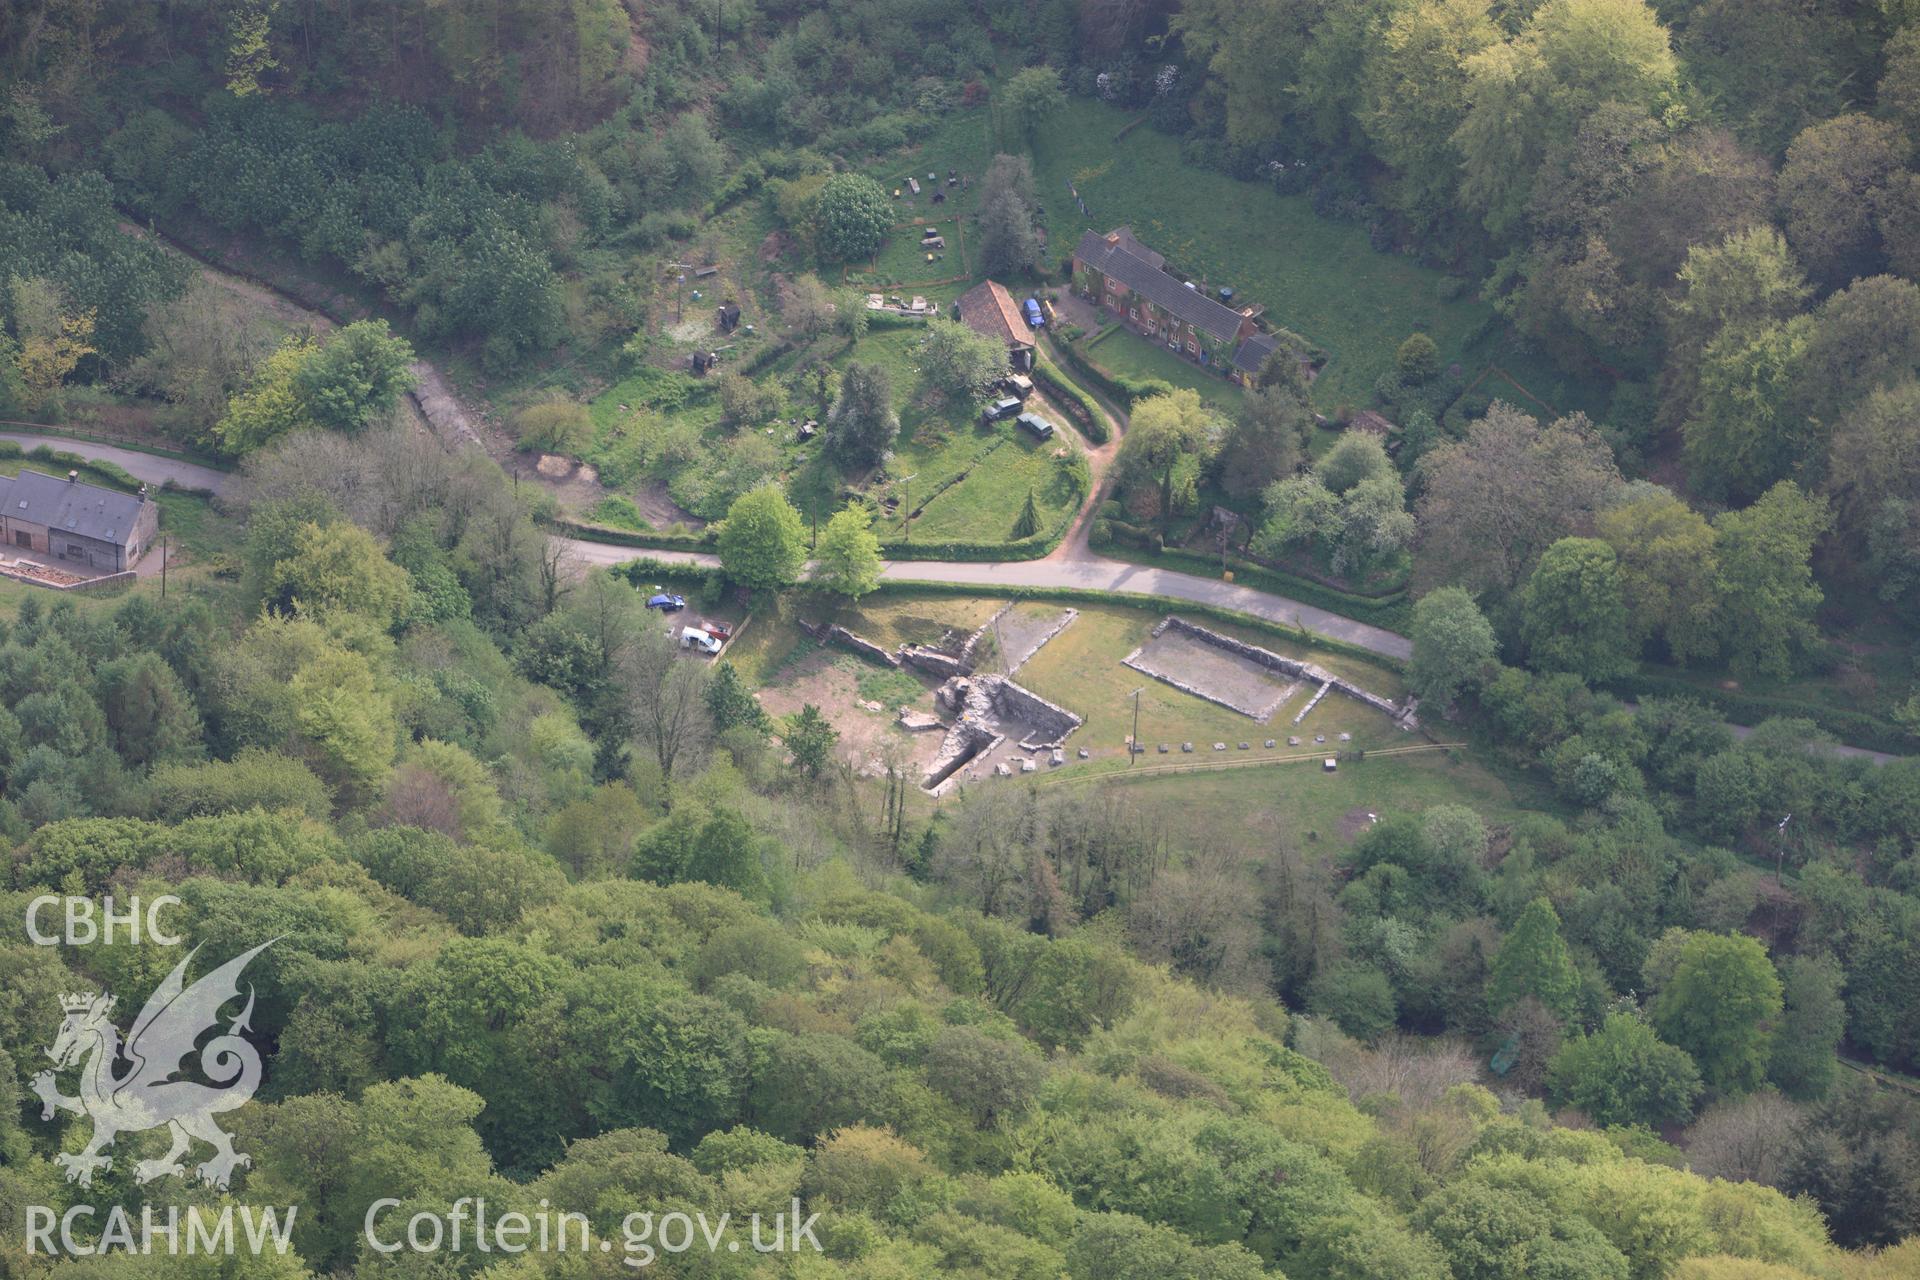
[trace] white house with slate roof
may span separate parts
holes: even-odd
[[[25,469],[16,477],[0,476],[0,541],[6,548],[33,551],[101,574],[131,569],[157,536],[158,506],[144,492],[129,494],[79,481],[76,471],[62,479]]]

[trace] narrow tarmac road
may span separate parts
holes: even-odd
[[[1245,587],[1183,573],[1089,555],[1075,560],[1049,559],[1014,562],[886,561],[881,576],[889,581],[977,584],[988,588],[1045,587],[1152,594],[1217,606],[1288,626],[1294,626],[1401,661],[1411,657],[1411,642],[1405,637],[1307,604]],[[707,567],[717,567],[719,558],[711,553],[638,549],[561,537],[570,558],[583,567],[610,566],[642,558]]]
[[[29,450],[43,445],[53,449],[115,464],[143,482],[156,486],[171,480],[178,486],[219,492],[232,478],[230,474],[215,468],[179,459],[58,435],[0,431],[0,440],[11,442]]]

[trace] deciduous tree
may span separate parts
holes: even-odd
[[[1521,584],[1548,545],[1581,530],[1620,482],[1609,449],[1582,414],[1563,418],[1542,430],[1535,419],[1503,403],[1496,403],[1484,418],[1470,427],[1466,440],[1446,443],[1421,459],[1426,489],[1418,508],[1421,575],[1428,580],[1505,593]]]
[[[1713,521],[1719,539],[1716,589],[1723,646],[1736,672],[1785,676],[1796,657],[1814,643],[1817,633],[1813,616],[1824,596],[1809,568],[1813,545],[1829,526],[1826,501],[1809,496],[1789,481],[1782,481],[1746,510],[1724,512]]]
[[[879,539],[871,530],[871,514],[863,505],[850,503],[831,518],[820,536],[812,578],[815,583],[830,591],[856,601],[877,586],[882,565]]]
[[[1219,446],[1225,426],[1194,390],[1180,389],[1147,398],[1134,407],[1130,429],[1123,440],[1116,466],[1127,484],[1152,483],[1157,485],[1163,518],[1171,514],[1176,500],[1176,477],[1185,461],[1190,479]]]
[[[1009,125],[1022,140],[1030,143],[1034,132],[1042,120],[1065,106],[1065,95],[1058,72],[1051,67],[1042,65],[1021,69],[1001,84],[996,104]]]
[[[1621,491],[1619,499],[1596,517],[1596,532],[1613,550],[1618,561],[1620,591],[1626,610],[1628,633],[1636,652],[1653,638],[1661,638],[1673,660],[1682,663],[1711,655],[1717,650],[1716,615],[1717,534],[1707,520],[1665,489],[1636,483]]]
[[[1650,1026],[1634,1013],[1611,1013],[1597,1032],[1569,1040],[1548,1067],[1548,1087],[1558,1102],[1578,1109],[1599,1126],[1642,1125],[1656,1129],[1688,1121],[1703,1084],[1691,1058],[1682,1050],[1661,1041]]]
[[[1563,1022],[1572,1017],[1579,991],[1579,979],[1569,951],[1560,931],[1560,920],[1549,900],[1538,896],[1523,909],[1495,955],[1488,980],[1487,995],[1490,1010],[1497,1014],[1524,996],[1534,997]]]
[[[735,499],[720,530],[718,550],[723,568],[732,579],[757,590],[776,590],[796,583],[806,558],[806,537],[801,518],[777,485],[765,485]]]
[[[1609,544],[1592,538],[1565,538],[1546,549],[1522,596],[1522,629],[1532,663],[1540,669],[1572,671],[1591,683],[1603,681],[1631,670],[1634,661],[1616,556]]]
[[[1535,11],[1512,42],[1487,46],[1467,58],[1470,106],[1453,140],[1463,156],[1462,200],[1483,213],[1486,227],[1498,236],[1521,217],[1541,164],[1553,150],[1570,142],[1580,124],[1601,104],[1617,104],[1656,116],[1678,87],[1678,65],[1665,30],[1651,8],[1639,0],[1549,0]]]
[[[1437,710],[1444,710],[1463,689],[1476,688],[1497,660],[1497,643],[1493,629],[1467,591],[1457,587],[1442,587],[1428,593],[1415,604],[1411,633],[1413,652],[1408,674],[1409,684],[1421,699]]]
[[[404,338],[391,334],[385,320],[366,320],[349,324],[327,337],[317,352],[301,363],[294,375],[294,388],[308,418],[327,429],[353,433],[364,429],[376,418],[392,411],[402,395],[414,385],[412,348]]]
[[[892,206],[884,190],[874,180],[858,174],[840,173],[828,179],[813,202],[812,217],[815,245],[820,254],[829,261],[846,262],[868,259],[876,253],[894,217]]]
[[[1833,286],[1876,272],[1882,259],[1880,220],[1891,210],[1910,145],[1894,125],[1859,114],[1846,114],[1808,126],[1791,142],[1780,174],[1779,193],[1788,240],[1811,274]]]
[[[711,738],[713,723],[705,698],[708,669],[704,664],[683,660],[673,639],[650,626],[632,638],[619,654],[618,683],[637,747],[654,761],[663,777],[672,779],[678,769],[697,763]],[[794,537],[798,542],[798,517],[794,517]]]
[[[1694,933],[1681,945],[1671,977],[1661,985],[1652,1005],[1652,1019],[1662,1038],[1686,1050],[1693,1057],[1707,1086],[1719,1094],[1750,1092],[1764,1081],[1771,1053],[1775,1022],[1782,1009],[1781,985],[1766,951],[1756,939],[1743,935]]]
[[[926,334],[919,347],[922,376],[936,394],[965,402],[978,399],[1009,373],[1008,352],[1004,343],[974,331],[962,324],[944,319],[934,319],[928,323]]]

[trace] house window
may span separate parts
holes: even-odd
[[[1138,320],[1138,312],[1137,308],[1129,308],[1128,315],[1130,320]]]
[[[1191,353],[1197,355],[1199,350],[1197,342],[1189,338],[1186,344],[1187,350]]]

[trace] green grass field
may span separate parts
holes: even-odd
[[[1094,363],[1112,373],[1136,379],[1155,378],[1174,386],[1194,389],[1206,401],[1222,412],[1232,414],[1244,397],[1241,388],[1222,377],[1183,358],[1162,345],[1121,326],[1111,330],[1097,343],[1089,347],[1083,338],[1081,348]]]
[[[1079,617],[1022,666],[1015,679],[1086,718],[1069,742],[1069,764],[1033,776],[1044,787],[1123,786],[1164,812],[1180,814],[1183,846],[1214,840],[1239,846],[1277,832],[1307,843],[1339,844],[1352,832],[1355,812],[1391,813],[1446,803],[1468,803],[1495,822],[1513,819],[1524,808],[1555,808],[1526,781],[1510,779],[1479,762],[1468,748],[1380,754],[1450,740],[1446,732],[1408,733],[1391,726],[1382,714],[1333,693],[1297,728],[1290,721],[1306,700],[1303,690],[1265,725],[1120,665],[1163,615],[1158,610],[1115,604],[1079,606]],[[854,607],[825,596],[797,601],[798,616],[834,621],[886,647],[964,636],[988,622],[1005,598],[887,593]],[[819,646],[786,616],[759,615],[729,652],[729,658],[754,685],[780,681]],[[1366,662],[1288,644],[1257,628],[1208,623],[1222,631],[1337,671],[1390,698],[1403,692],[1396,674]],[[838,654],[854,673],[861,696],[892,704],[913,701],[900,674]],[[1128,766],[1124,738],[1131,731],[1134,689],[1140,689],[1140,733],[1149,750]],[[1017,605],[1014,612],[1037,617],[1065,607],[1031,600]],[[1327,775],[1319,762],[1334,752],[1344,753],[1339,770]],[[1215,766],[1264,758],[1272,763],[1233,769]],[[1284,747],[1290,733],[1307,739],[1301,748]],[[1072,753],[1082,746],[1094,754],[1085,762]],[[1270,736],[1282,744],[1270,753],[1262,744]],[[1216,740],[1230,744],[1224,754],[1211,751]],[[1183,741],[1195,742],[1194,754],[1178,751]],[[1313,734],[1324,733],[1330,742],[1315,747]],[[830,715],[850,714],[847,707],[827,707]],[[1340,731],[1353,733],[1351,743],[1337,743]],[[1167,756],[1155,750],[1162,741],[1173,747]],[[1290,764],[1280,757],[1312,757]]]
[[[1142,763],[1167,762],[1154,748],[1165,742],[1178,754],[1181,742],[1194,741],[1197,752],[1187,760],[1218,756],[1211,749],[1214,742],[1228,742],[1230,755],[1239,756],[1238,742],[1250,740],[1254,752],[1265,753],[1264,739],[1276,738],[1281,755],[1288,735],[1302,736],[1310,747],[1315,733],[1327,736],[1326,751],[1406,745],[1419,740],[1393,726],[1383,714],[1338,694],[1330,694],[1297,727],[1292,720],[1311,696],[1312,686],[1304,686],[1266,723],[1179,690],[1123,664],[1120,660],[1146,641],[1162,613],[1122,606],[1082,607],[1079,617],[1021,668],[1016,679],[1043,696],[1084,716],[1085,722],[1070,744],[1091,749],[1095,759],[1075,768],[1125,767],[1125,740],[1133,727],[1133,690],[1140,689],[1140,740],[1150,748]],[[1400,693],[1399,681],[1388,673],[1365,664],[1295,647],[1251,629],[1222,627],[1283,656],[1299,657],[1337,671],[1389,698]],[[1338,743],[1341,731],[1353,734],[1351,743]]]
[[[1342,821],[1369,812],[1382,817],[1444,804],[1468,804],[1492,822],[1512,820],[1527,802],[1501,777],[1462,751],[1437,751],[1395,756],[1376,756],[1346,763],[1330,775],[1311,763],[1181,774],[1140,774],[1161,757],[1143,756],[1129,780],[1124,765],[1090,782],[1076,782],[1071,772],[1041,785],[1110,787],[1158,813],[1178,814],[1182,847],[1194,848],[1213,843],[1243,847],[1266,838],[1287,839],[1307,848],[1332,849],[1351,842]],[[1358,821],[1344,823],[1352,831]]]
[[[911,225],[890,228],[873,262],[849,267],[846,277],[849,282],[872,288],[892,288],[919,282],[944,281],[951,277],[966,277],[970,275],[963,245],[964,237],[957,218],[945,217],[930,224],[946,239],[944,250],[929,250],[922,247],[923,227]]]
[[[1036,146],[1036,172],[1056,255],[1064,257],[1082,231],[1129,223],[1144,241],[1165,255],[1170,266],[1213,286],[1231,284],[1248,300],[1266,305],[1269,322],[1296,331],[1333,355],[1316,386],[1317,402],[1365,401],[1402,340],[1416,330],[1428,333],[1439,345],[1444,359],[1461,358],[1467,342],[1488,316],[1488,307],[1470,299],[1442,302],[1440,273],[1371,249],[1364,228],[1318,218],[1305,197],[1280,197],[1268,187],[1181,165],[1178,140],[1147,127],[1136,128],[1117,143],[1113,136],[1127,119],[1119,109],[1075,98],[1043,128]],[[1071,180],[1091,213],[1082,218],[1067,192]]]
[[[1132,728],[1132,691],[1140,688],[1140,738],[1147,744],[1196,742],[1195,760],[1216,741],[1228,741],[1232,755],[1243,740],[1258,744],[1271,737],[1327,735],[1326,750],[1365,750],[1416,744],[1426,740],[1394,727],[1384,715],[1348,698],[1330,693],[1298,727],[1292,721],[1313,691],[1304,686],[1267,724],[1172,687],[1123,664],[1121,660],[1145,642],[1163,611],[1117,603],[1109,605],[1076,605],[1080,616],[1036,653],[1016,674],[1019,682],[1085,718],[1071,743],[1094,751],[1093,760],[1074,769],[1125,767],[1125,738]],[[801,605],[802,615],[830,620],[889,648],[905,643],[935,643],[948,633],[963,636],[985,623],[1006,600],[989,595],[961,597],[888,593],[855,608],[824,598]],[[1387,698],[1400,698],[1405,688],[1398,674],[1359,659],[1292,644],[1257,627],[1210,623],[1206,625],[1283,655],[1311,661]],[[728,654],[748,679],[763,680],[790,662],[794,653],[812,644],[790,620],[763,616]],[[1032,614],[1056,613],[1065,606],[1035,600],[1018,608]],[[1339,732],[1352,733],[1352,742],[1338,743]]]
[[[183,553],[190,561],[205,561],[216,555],[236,551],[243,540],[245,530],[239,521],[216,513],[208,500],[199,496],[161,490],[155,495],[161,509],[160,530],[169,540],[169,554]]]
[[[922,396],[915,349],[922,336],[918,328],[875,330],[862,339],[845,359],[877,364],[887,369],[902,427],[895,454],[886,471],[894,479],[874,489],[875,498],[901,497],[899,509],[876,520],[875,529],[886,540],[903,534],[907,499],[925,511],[912,522],[914,539],[992,542],[1009,540],[1030,488],[1043,529],[1049,529],[1078,505],[1080,490],[1053,453],[1068,441],[1038,443],[1010,422],[981,426],[968,406],[928,405]],[[804,508],[817,497],[830,467],[817,457],[796,484]]]

